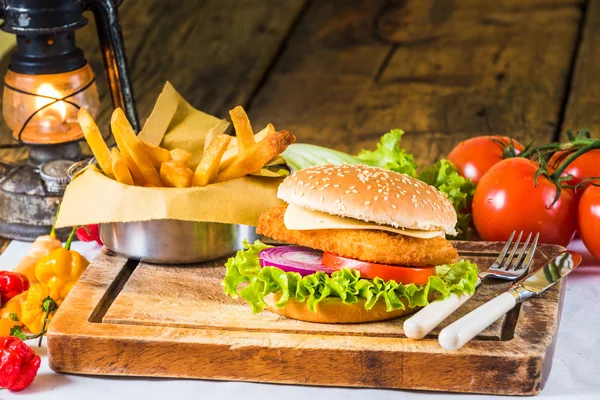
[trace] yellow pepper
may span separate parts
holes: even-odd
[[[11,330],[12,328],[16,326],[20,326],[19,322],[6,318],[7,319],[4,318],[0,319],[0,336],[10,336]]]
[[[56,230],[55,226],[60,206],[58,206],[54,222],[49,235],[39,236],[30,246],[27,254],[14,269],[14,272],[18,272],[24,274],[28,279],[31,285],[37,282],[35,271],[36,264],[40,258],[49,254],[53,250],[62,247],[62,242],[56,238]]]
[[[24,274],[32,284],[38,281],[35,274],[35,267],[38,260],[44,256],[48,255],[52,250],[63,247],[61,241],[54,237],[49,235],[45,235],[37,238],[31,245],[26,256],[21,260],[14,270],[14,272],[18,272]]]
[[[22,325],[21,319],[22,309],[22,305],[26,300],[28,295],[28,291],[25,291],[20,294],[12,298],[5,304],[3,306],[0,310],[0,319],[11,319],[10,316],[11,314],[15,314],[19,322],[19,325]]]
[[[89,261],[79,253],[69,249],[76,229],[73,229],[64,248],[55,249],[38,261],[35,267],[35,274],[39,282],[46,284],[49,290],[49,296],[57,302],[65,298],[89,264]]]
[[[25,325],[32,333],[37,334],[42,332],[44,326],[44,322],[48,308],[50,308],[47,318],[49,322],[54,314],[56,307],[62,303],[62,299],[54,298],[51,297],[49,288],[43,283],[39,283],[32,285],[28,291],[27,299],[22,305],[22,310],[21,317],[22,321]],[[54,306],[50,304],[54,302]]]

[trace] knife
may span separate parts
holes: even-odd
[[[544,265],[514,284],[505,292],[469,313],[445,328],[440,332],[438,340],[441,346],[448,350],[457,350],[488,327],[494,322],[521,302],[542,293],[571,272],[580,264],[582,258],[580,254],[570,251],[564,251],[555,256]]]

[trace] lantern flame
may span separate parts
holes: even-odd
[[[60,116],[60,120],[64,122],[66,118],[67,112],[67,105],[64,101],[59,101],[45,108],[39,112],[41,117],[46,116],[50,114],[57,114]],[[54,98],[60,98],[62,97],[61,93],[54,88],[50,83],[44,83],[39,86],[37,93],[40,95],[47,96]],[[36,97],[36,108],[39,109],[53,102],[54,100],[44,97]]]

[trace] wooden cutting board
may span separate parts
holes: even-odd
[[[403,318],[379,323],[334,325],[309,323],[287,319],[267,312],[255,316],[242,300],[233,300],[223,294],[220,282],[224,274],[223,260],[190,266],[160,266],[125,259],[104,249],[88,268],[54,317],[47,337],[50,367],[57,372],[84,374],[192,378],[314,385],[412,389],[460,392],[531,395],[541,391],[550,371],[564,292],[564,284],[558,284],[538,298],[532,299],[513,310],[459,351],[446,351],[436,342],[439,329],[505,290],[511,284],[499,282],[488,282],[460,309],[438,329],[421,341],[410,340],[403,335]],[[486,269],[497,255],[503,244],[486,242],[454,242],[462,255]],[[557,246],[539,245],[532,268],[537,267],[564,248]]]

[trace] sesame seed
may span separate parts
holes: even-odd
[[[320,202],[323,202],[324,201],[324,197],[322,196],[320,196]]]
[[[396,205],[395,204],[391,204],[391,208],[396,209],[397,209]]]
[[[388,200],[388,196],[384,196],[384,201],[387,201]]]
[[[358,192],[358,191],[354,189],[353,191],[352,189],[352,193],[357,194]]]
[[[394,196],[396,196],[396,198],[400,198],[400,195],[398,193]]]
[[[364,205],[369,205],[372,203],[370,201],[366,201],[365,200]]]
[[[376,201],[378,200],[378,196],[375,196],[373,200]]]
[[[333,187],[337,188],[341,187],[337,184],[334,184]]]

